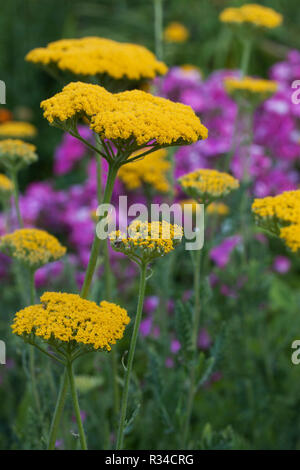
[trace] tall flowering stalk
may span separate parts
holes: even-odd
[[[239,183],[235,178],[228,174],[208,169],[200,169],[190,173],[186,174],[178,180],[183,191],[190,197],[198,203],[204,204],[205,208],[214,201],[228,194],[239,187]],[[190,377],[189,390],[187,399],[186,412],[183,422],[183,448],[186,447],[189,436],[190,423],[194,401],[197,390],[197,376],[196,378],[197,360],[196,356],[197,348],[197,342],[199,331],[201,316],[201,301],[200,296],[201,274],[201,259],[202,249],[198,249],[195,253],[193,261],[194,301],[194,312],[192,324],[192,336],[191,340],[193,356],[190,368]],[[197,227],[199,231],[202,228]]]
[[[131,339],[127,365],[125,375],[125,380],[122,399],[119,426],[118,431],[116,449],[123,449],[124,443],[124,433],[126,422],[129,389],[134,357],[142,315],[146,283],[147,279],[146,275],[149,264],[155,259],[165,255],[172,251],[180,243],[183,233],[182,228],[176,225],[172,225],[166,222],[150,222],[134,221],[128,228],[128,234],[123,234],[119,231],[111,233],[110,237],[112,248],[123,253],[138,265],[140,273],[138,301],[134,327]]]

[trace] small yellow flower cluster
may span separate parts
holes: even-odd
[[[269,28],[271,29],[280,26],[283,20],[282,15],[278,13],[273,9],[256,4],[246,4],[238,8],[227,8],[222,11],[220,15],[220,19],[222,22],[229,23],[243,24],[244,23],[250,24],[258,27]]]
[[[183,42],[187,41],[189,37],[189,32],[187,28],[182,24],[178,22],[173,22],[169,24],[168,24],[164,31],[164,38],[166,42],[180,43]]]
[[[7,121],[0,124],[0,138],[10,138],[31,139],[37,135],[37,131],[35,126],[30,123],[21,121]]]
[[[222,202],[214,202],[210,204],[209,204],[207,208],[207,213],[208,215],[212,215],[225,216],[229,214],[230,210],[228,206]]]
[[[35,154],[36,147],[33,145],[17,139],[7,139],[0,141],[0,164],[4,165],[7,169],[12,170],[17,170],[36,161],[38,158],[36,152]]]
[[[225,78],[225,87],[228,93],[232,93],[236,90],[248,91],[251,93],[255,93],[270,94],[270,95],[276,92],[278,88],[277,82],[269,80],[252,78],[253,77],[243,77],[242,79],[234,78]]]
[[[170,184],[168,180],[167,175],[171,167],[171,163],[167,159],[167,154],[166,150],[162,149],[152,153],[150,158],[147,156],[134,162],[124,165],[119,169],[118,176],[125,185],[128,190],[134,190],[140,188],[144,184],[151,186],[158,191],[164,193],[168,192],[170,189]],[[135,154],[143,153],[143,149]]]
[[[152,79],[157,75],[161,75],[167,73],[167,66],[162,62],[158,61],[152,52],[142,46],[128,43],[121,43],[108,39],[97,37],[85,37],[78,39],[64,39],[50,43],[46,48],[40,48],[34,49],[27,54],[26,59],[27,61],[46,66],[55,66],[62,71],[66,71],[78,76],[92,76],[106,74],[116,80],[121,79],[125,77],[130,80]]]
[[[136,220],[128,226],[128,236],[118,231],[112,232],[109,236],[112,248],[117,251],[122,252],[134,260],[138,260],[144,262],[150,262],[152,259],[163,256],[173,250],[181,241],[183,234],[183,230],[181,226],[171,224],[165,221],[160,222],[156,221],[149,223]]]
[[[154,140],[161,145],[193,143],[200,139],[206,139],[208,134],[206,127],[202,125],[199,119],[190,107],[179,103],[175,103],[163,98],[153,96],[140,90],[134,90],[113,94],[98,85],[87,84],[80,82],[73,82],[64,87],[61,92],[42,102],[41,106],[44,110],[44,117],[51,123],[55,122],[57,125],[71,118],[88,117],[90,122],[90,128],[102,137],[112,140],[120,139],[124,141],[128,141],[134,138],[140,147]]]
[[[269,231],[284,240],[286,244],[294,253],[300,249],[300,190],[286,191],[274,197],[269,196],[261,199],[255,199],[252,205],[252,212],[254,213],[257,225]]]
[[[46,292],[40,299],[41,305],[32,305],[16,313],[12,327],[13,333],[22,336],[34,335],[43,339],[50,343],[54,340],[62,341],[64,343],[74,341],[80,344],[91,346],[95,349],[102,349],[111,350],[111,345],[123,337],[125,327],[130,321],[126,310],[113,303],[102,301],[99,306],[94,302],[83,299],[78,295],[74,294],[51,292]]]
[[[5,175],[4,174],[0,174],[0,199],[3,200],[4,200],[10,197],[13,191],[13,184],[11,180]]]
[[[24,229],[20,229],[10,234],[5,235],[0,238],[0,251],[16,259],[26,265],[30,268],[35,270],[44,265],[50,262],[55,261],[62,257],[66,252],[66,248],[60,244],[56,238],[43,230],[26,228]]]
[[[220,197],[225,196],[233,190],[237,189],[239,186],[239,181],[229,174],[210,169],[200,169],[183,176],[178,180],[184,192],[197,201],[207,204]]]

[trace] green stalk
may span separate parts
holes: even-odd
[[[64,407],[68,386],[68,376],[66,368],[62,377],[61,382],[59,393],[57,400],[55,409],[51,425],[49,435],[47,449],[50,450],[55,450],[55,444],[59,427],[59,425]]]
[[[13,182],[13,188],[15,205],[18,221],[20,229],[21,228],[25,227],[24,226],[23,220],[21,214],[19,204],[19,189],[18,184],[17,173],[15,170],[11,170],[10,175],[11,178]]]
[[[163,0],[154,0],[154,14],[155,20],[154,20],[155,42],[155,51],[156,55],[159,60],[163,60],[163,4]]]
[[[85,278],[81,292],[81,297],[86,299],[88,296],[91,284],[95,270],[100,247],[102,241],[98,237],[96,232],[93,243],[89,262],[86,273]],[[103,199],[103,204],[109,204],[111,199],[113,188],[117,173],[119,167],[112,164],[110,164],[106,186]],[[105,217],[100,217],[99,222],[104,218]]]
[[[137,310],[136,315],[133,332],[131,339],[127,367],[125,375],[125,380],[124,387],[122,395],[121,410],[120,416],[119,427],[117,436],[117,440],[116,449],[119,450],[123,449],[124,437],[124,431],[126,418],[128,399],[128,395],[130,382],[133,363],[136,346],[139,330],[142,314],[144,300],[146,281],[146,276],[147,264],[143,263],[140,267],[140,274],[139,293]]]
[[[35,371],[35,354],[34,347],[33,345],[29,345],[29,368],[31,379],[32,392],[35,403],[39,413],[41,413],[41,405],[38,391],[36,378]],[[30,273],[30,305],[34,305],[35,303],[35,293],[34,276],[35,272],[31,268]]]
[[[194,271],[194,289],[195,297],[194,314],[192,330],[192,340],[193,360],[190,371],[190,384],[188,396],[187,407],[183,429],[183,448],[186,448],[187,442],[189,435],[190,422],[196,390],[196,363],[197,343],[200,321],[201,308],[200,301],[200,276],[201,260],[202,250],[197,250],[195,254]]]
[[[246,76],[247,75],[249,66],[252,49],[252,40],[248,38],[247,39],[243,41],[243,52],[241,62],[241,70],[242,78]]]
[[[80,409],[78,399],[75,383],[72,362],[68,361],[66,367],[69,379],[69,381],[73,403],[79,434],[82,450],[87,450],[87,444],[85,434],[81,417],[80,413]]]

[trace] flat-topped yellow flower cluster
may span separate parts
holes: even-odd
[[[150,158],[147,156],[142,159],[123,166],[119,169],[118,176],[128,190],[134,190],[140,188],[145,184],[150,186],[160,192],[165,193],[170,190],[170,184],[168,180],[167,175],[171,167],[171,163],[167,159],[167,154],[166,150],[162,149],[152,153]]]
[[[51,292],[45,292],[40,299],[41,304],[30,306],[16,313],[12,327],[13,333],[22,336],[34,335],[43,339],[49,342],[56,340],[66,343],[73,341],[80,344],[91,346],[95,349],[102,349],[111,350],[111,345],[123,337],[125,327],[130,321],[126,310],[113,303],[102,301],[99,306],[94,302],[82,299],[79,295],[74,294]]]
[[[165,41],[170,42],[179,43],[187,41],[189,37],[189,32],[187,28],[182,24],[178,22],[170,22],[172,23],[168,24],[164,31],[164,37]]]
[[[43,230],[26,228],[24,229],[20,229],[10,234],[5,235],[0,238],[0,251],[16,259],[32,269],[36,269],[50,262],[60,259],[66,252],[66,248],[53,236]]]
[[[0,138],[11,138],[30,139],[36,136],[37,130],[35,126],[28,122],[18,121],[7,121],[0,124]]]
[[[238,78],[225,78],[224,82],[226,90],[229,94],[233,94],[237,91],[248,92],[252,94],[261,94],[265,96],[269,96],[276,92],[278,88],[277,82],[269,80],[255,78],[249,77],[244,77],[240,79]]]
[[[258,27],[262,27],[271,29],[280,26],[283,20],[282,14],[277,13],[274,9],[255,4],[246,4],[238,8],[227,8],[222,11],[220,15],[220,21],[227,23],[233,23],[240,24],[247,23]]]
[[[117,251],[122,252],[134,260],[138,260],[146,262],[158,257],[163,256],[173,250],[181,241],[183,234],[183,230],[181,226],[177,225],[173,225],[165,221],[160,222],[156,221],[150,223],[137,220],[128,225],[128,234],[124,234],[118,230],[119,231],[112,232],[109,237],[113,249]]]
[[[35,151],[36,147],[34,145],[30,144],[18,139],[7,139],[0,141],[0,164],[4,165],[8,170],[15,169],[19,169],[36,161],[38,157]]]
[[[65,39],[49,43],[47,47],[34,49],[27,54],[26,59],[27,61],[46,66],[54,66],[63,71],[67,71],[75,75],[84,76],[92,76],[106,74],[114,79],[121,79],[125,77],[130,80],[152,79],[157,75],[161,75],[167,73],[167,66],[162,62],[158,61],[152,52],[142,46],[134,44],[117,42],[112,40],[98,37],[85,37],[78,39]]]
[[[73,82],[64,87],[61,92],[42,102],[41,106],[44,110],[44,116],[49,122],[59,125],[72,118],[87,117],[91,129],[105,139],[128,141],[134,139],[139,147],[153,141],[161,145],[184,144],[192,143],[198,140],[207,138],[208,132],[206,128],[190,107],[179,103],[174,103],[166,99],[153,96],[148,93],[139,90],[135,90],[112,94],[100,86],[78,82]]]
[[[293,252],[300,250],[300,190],[286,191],[274,197],[269,196],[261,199],[255,199],[252,206],[252,210],[255,216],[257,225],[269,231],[275,235],[280,237]]]
[[[187,195],[200,202],[207,204],[220,197],[225,196],[239,187],[239,182],[232,176],[230,174],[210,169],[199,169],[183,176],[178,180],[183,190]]]
[[[0,199],[7,199],[12,194],[13,190],[13,184],[11,180],[5,175],[4,174],[0,174]]]

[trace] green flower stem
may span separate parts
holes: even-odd
[[[98,237],[96,232],[95,235],[91,251],[89,263],[87,269],[83,286],[81,292],[81,297],[86,299],[88,296],[96,265],[99,252],[99,249],[101,245],[101,241]],[[105,190],[103,200],[103,204],[107,204],[110,203],[111,198],[114,184],[119,167],[113,164],[111,164],[109,168],[108,176]],[[100,217],[99,221],[105,217]]]
[[[68,361],[66,365],[67,373],[68,373],[69,381],[74,408],[79,434],[82,450],[87,450],[87,444],[85,434],[81,417],[80,413],[80,409],[78,399],[75,383],[72,362]]]
[[[252,40],[248,38],[247,39],[243,41],[243,51],[241,63],[241,68],[240,66],[242,77],[244,77],[247,75],[249,66],[252,49]]]
[[[41,413],[41,405],[38,391],[35,370],[35,352],[34,347],[33,345],[29,345],[29,368],[31,380],[32,392],[33,396],[38,412]],[[35,303],[35,296],[36,298],[35,290],[34,277],[35,271],[31,269],[30,272],[30,305],[34,305]]]
[[[187,442],[189,435],[190,422],[192,413],[193,406],[196,390],[196,363],[197,343],[200,321],[201,308],[200,301],[200,273],[201,265],[202,249],[196,251],[195,255],[194,266],[194,292],[195,298],[194,313],[192,331],[192,338],[193,360],[190,371],[190,382],[186,412],[183,429],[183,448],[186,448]]]
[[[15,205],[18,221],[20,229],[21,228],[25,227],[24,226],[23,220],[21,214],[19,204],[19,188],[18,184],[17,173],[15,170],[11,170],[10,175],[11,178],[13,182],[13,188]]]
[[[154,15],[155,19],[154,23],[155,37],[155,51],[156,55],[159,60],[163,60],[163,0],[154,0]]]
[[[59,425],[64,407],[66,397],[68,388],[68,376],[66,368],[62,377],[60,388],[53,417],[49,434],[47,449],[50,450],[55,450],[55,444],[59,427]]]
[[[119,427],[117,436],[117,440],[116,449],[119,450],[123,449],[124,437],[124,430],[125,426],[127,409],[129,388],[133,362],[136,346],[139,330],[142,314],[144,300],[146,281],[146,276],[147,264],[143,263],[140,267],[140,273],[139,292],[138,303],[134,327],[131,339],[127,367],[125,375],[125,381],[122,396],[120,419],[119,423]]]

